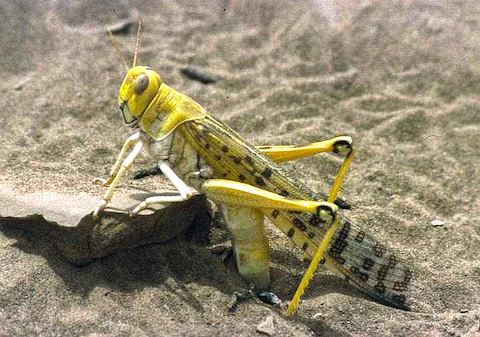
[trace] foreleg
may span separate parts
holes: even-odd
[[[116,187],[125,171],[129,168],[134,160],[140,152],[143,146],[143,143],[140,138],[140,132],[127,139],[117,160],[107,180],[97,178],[95,181],[100,181],[105,186],[109,186],[109,187],[102,200],[99,205],[95,209],[93,215],[95,217],[97,217],[100,211],[104,209],[112,198],[115,187]],[[128,149],[135,144],[134,148],[126,158],[125,157]]]

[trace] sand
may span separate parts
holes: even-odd
[[[214,2],[174,1],[95,1],[51,1],[7,2],[0,4],[0,92],[0,217],[0,335],[83,336],[209,336],[213,335],[338,336],[480,336],[480,78],[480,6],[478,1],[361,1],[352,5],[347,1],[218,1]],[[230,293],[248,286],[237,274],[233,263],[223,263],[217,251],[229,246],[228,233],[217,224],[205,229],[211,240],[193,240],[190,235],[168,232],[168,242],[125,249],[82,267],[72,265],[58,252],[58,236],[49,236],[38,217],[21,218],[38,213],[55,226],[73,227],[97,205],[105,188],[91,183],[95,177],[106,177],[125,139],[132,133],[118,116],[117,92],[126,70],[107,38],[106,27],[115,27],[118,45],[130,65],[132,61],[138,17],[144,21],[138,62],[156,69],[167,84],[195,99],[215,116],[226,122],[254,145],[303,144],[345,134],[353,136],[358,153],[339,195],[353,206],[345,214],[415,264],[416,275],[410,295],[414,311],[407,312],[379,304],[324,269],[317,272],[305,294],[298,315],[287,319],[279,310],[253,300],[240,303],[235,313],[226,310]],[[272,258],[272,289],[282,301],[290,300],[308,264],[293,244],[270,223],[266,223]],[[328,191],[342,158],[327,153],[284,165],[316,191]],[[136,181],[130,175],[118,190],[112,205],[121,209],[139,202],[145,194],[166,189],[161,176]],[[191,65],[217,81],[208,85],[189,79],[180,70]],[[148,168],[148,157],[138,159],[135,169]],[[187,217],[179,226],[194,226],[196,222]]]

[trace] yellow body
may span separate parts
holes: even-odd
[[[163,83],[159,75],[154,71],[147,67],[138,66],[131,69],[121,85],[119,95],[119,105],[124,107],[123,112],[126,120],[132,122],[138,119],[138,125],[150,136],[157,141],[161,140],[167,136],[180,125],[188,121],[203,118],[207,115],[207,112],[197,103],[188,97],[172,89]],[[137,84],[140,78],[141,84]]]
[[[155,159],[167,164],[178,178],[179,192],[183,183],[194,188],[222,206],[227,225],[232,234],[239,272],[249,281],[262,288],[268,287],[270,278],[268,268],[268,242],[263,230],[264,216],[269,219],[301,249],[314,259],[305,279],[299,288],[298,295],[302,292],[314,272],[317,263],[322,263],[355,286],[382,302],[395,307],[407,309],[406,292],[411,283],[412,275],[411,269],[394,254],[348,219],[337,214],[338,207],[333,203],[347,164],[343,165],[330,197],[316,194],[282,168],[278,163],[322,152],[343,152],[351,150],[351,139],[345,136],[303,146],[254,147],[241,138],[238,134],[222,122],[209,115],[198,103],[164,84],[159,75],[148,67],[136,66],[130,70],[120,88],[119,103],[125,122],[142,130],[127,141],[105,185],[111,185],[96,213],[108,203],[113,193],[113,189],[121,174],[130,164],[142,147],[137,144],[146,144]],[[136,152],[125,159],[128,148],[134,144]],[[289,312],[294,312],[296,304],[295,300]],[[140,210],[146,208],[148,204],[144,202]]]

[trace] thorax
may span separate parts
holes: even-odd
[[[148,152],[153,161],[158,163],[167,162],[176,174],[188,185],[198,190],[203,182],[213,176],[213,170],[200,155],[198,151],[186,141],[179,129],[177,129],[160,141],[156,141],[152,138],[146,135],[146,140]]]

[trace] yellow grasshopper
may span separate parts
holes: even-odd
[[[341,216],[338,206],[334,202],[343,177],[353,155],[352,139],[346,135],[303,146],[252,146],[225,124],[208,114],[203,107],[187,96],[167,86],[156,72],[148,67],[136,65],[140,28],[139,29],[133,65],[129,70],[120,88],[118,101],[122,118],[126,124],[138,131],[127,139],[107,179],[95,179],[109,188],[94,212],[94,216],[98,216],[111,200],[116,186],[124,173],[145,146],[156,161],[160,170],[173,184],[178,191],[179,195],[157,196],[148,198],[139,204],[130,214],[135,215],[153,204],[183,201],[198,193],[202,193],[221,207],[227,227],[231,234],[238,272],[258,289],[267,289],[270,283],[268,241],[264,231],[264,219],[267,218],[313,259],[287,311],[288,315],[296,311],[300,297],[316,269],[318,262],[323,264],[361,290],[378,300],[391,306],[408,310],[409,306],[405,295],[412,279],[412,270],[392,252],[345,217]],[[322,152],[347,153],[328,198],[319,196],[277,164]]]

